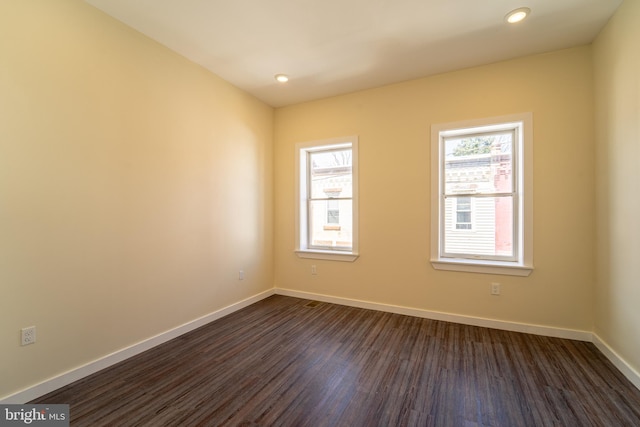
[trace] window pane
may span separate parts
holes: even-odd
[[[461,223],[471,223],[471,212],[462,212],[458,211],[457,214],[457,222],[459,226],[460,224]]]
[[[512,150],[513,132],[483,134],[467,137],[453,137],[445,139],[444,143],[445,157],[445,194],[479,194],[512,192],[513,185],[512,176]]]
[[[333,200],[327,200],[327,224],[339,224],[340,214],[340,209],[339,205],[340,201],[332,199]]]
[[[464,211],[471,211],[471,197],[458,197],[457,200],[457,209],[459,212]]]
[[[457,198],[453,197],[445,199],[444,230],[444,252],[449,255],[497,256],[514,257],[513,224],[513,197],[507,197],[474,197],[472,205],[474,217],[473,224],[471,224],[471,211],[468,218],[462,218],[456,207]],[[460,221],[460,219],[467,219],[470,221]]]
[[[309,152],[309,162],[311,183],[310,194],[312,199],[323,198],[352,198],[352,153],[351,149]]]
[[[348,199],[346,200],[325,200],[311,201],[309,204],[309,214],[310,234],[309,238],[310,246],[331,248],[338,249],[351,249],[352,245],[352,200]]]

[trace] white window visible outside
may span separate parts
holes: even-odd
[[[458,230],[472,230],[472,218],[471,197],[459,197],[456,199],[455,228]]]
[[[462,123],[434,125],[432,131],[432,263],[436,269],[519,275],[529,275],[532,268],[532,118],[530,113]]]
[[[331,199],[327,201],[327,224],[339,224],[337,225],[339,228],[340,220],[340,200]]]
[[[296,144],[297,197],[296,226],[297,253],[300,257],[352,261],[357,257],[357,137],[350,137]]]

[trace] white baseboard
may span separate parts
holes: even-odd
[[[280,288],[276,288],[265,291],[167,331],[78,367],[20,391],[0,399],[0,404],[25,403],[136,355],[250,305],[275,294],[313,300],[418,317],[483,327],[561,338],[591,342],[640,390],[640,373],[634,369],[597,335],[591,332],[512,322],[468,316],[447,313],[331,296]]]
[[[319,294],[297,291],[288,289],[276,288],[275,293],[281,295],[326,302],[355,307],[375,310],[463,324],[545,336],[583,341],[592,342],[636,388],[640,389],[640,373],[630,365],[596,334],[592,332],[518,323],[438,312],[405,307],[337,297]]]
[[[593,343],[614,365],[617,369],[621,371],[623,375],[639,389],[640,389],[640,373],[630,365],[604,341],[595,333],[593,335]]]
[[[44,381],[40,383],[13,394],[0,398],[0,404],[23,404],[99,371],[136,355],[225,316],[275,294],[274,289],[270,289],[184,324],[95,360]]]
[[[593,337],[591,332],[520,323],[453,314],[414,308],[342,298],[319,294],[296,291],[291,289],[275,288],[276,294],[320,301],[355,307],[375,310],[424,318],[482,327],[553,337],[591,342]]]

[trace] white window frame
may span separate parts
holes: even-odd
[[[455,271],[522,276],[529,276],[533,270],[533,113],[522,113],[511,115],[459,122],[431,125],[431,264],[435,269]],[[514,188],[515,207],[514,218],[515,238],[514,244],[515,260],[486,259],[482,257],[454,257],[444,253],[443,243],[444,223],[444,139],[448,137],[503,130],[516,129],[516,139],[513,143]]]
[[[296,144],[296,198],[295,221],[295,233],[296,245],[295,252],[300,258],[305,258],[353,262],[359,257],[358,248],[358,136],[348,136],[316,141],[303,142]],[[309,153],[320,151],[335,150],[333,149],[350,148],[352,152],[352,245],[351,250],[337,250],[321,249],[310,247],[308,240],[309,236],[308,212],[309,206],[308,200],[309,190],[307,157]]]

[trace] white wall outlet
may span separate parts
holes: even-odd
[[[311,265],[311,274],[313,275],[317,275],[317,270],[316,265]]]
[[[494,296],[500,295],[500,283],[494,282],[492,283],[491,284],[491,295],[496,295]]]
[[[244,280],[244,272],[243,270],[239,270],[238,275],[238,280]]]
[[[22,328],[21,331],[21,345],[23,346],[35,343],[36,341],[36,327],[34,326],[29,326],[31,327]]]

